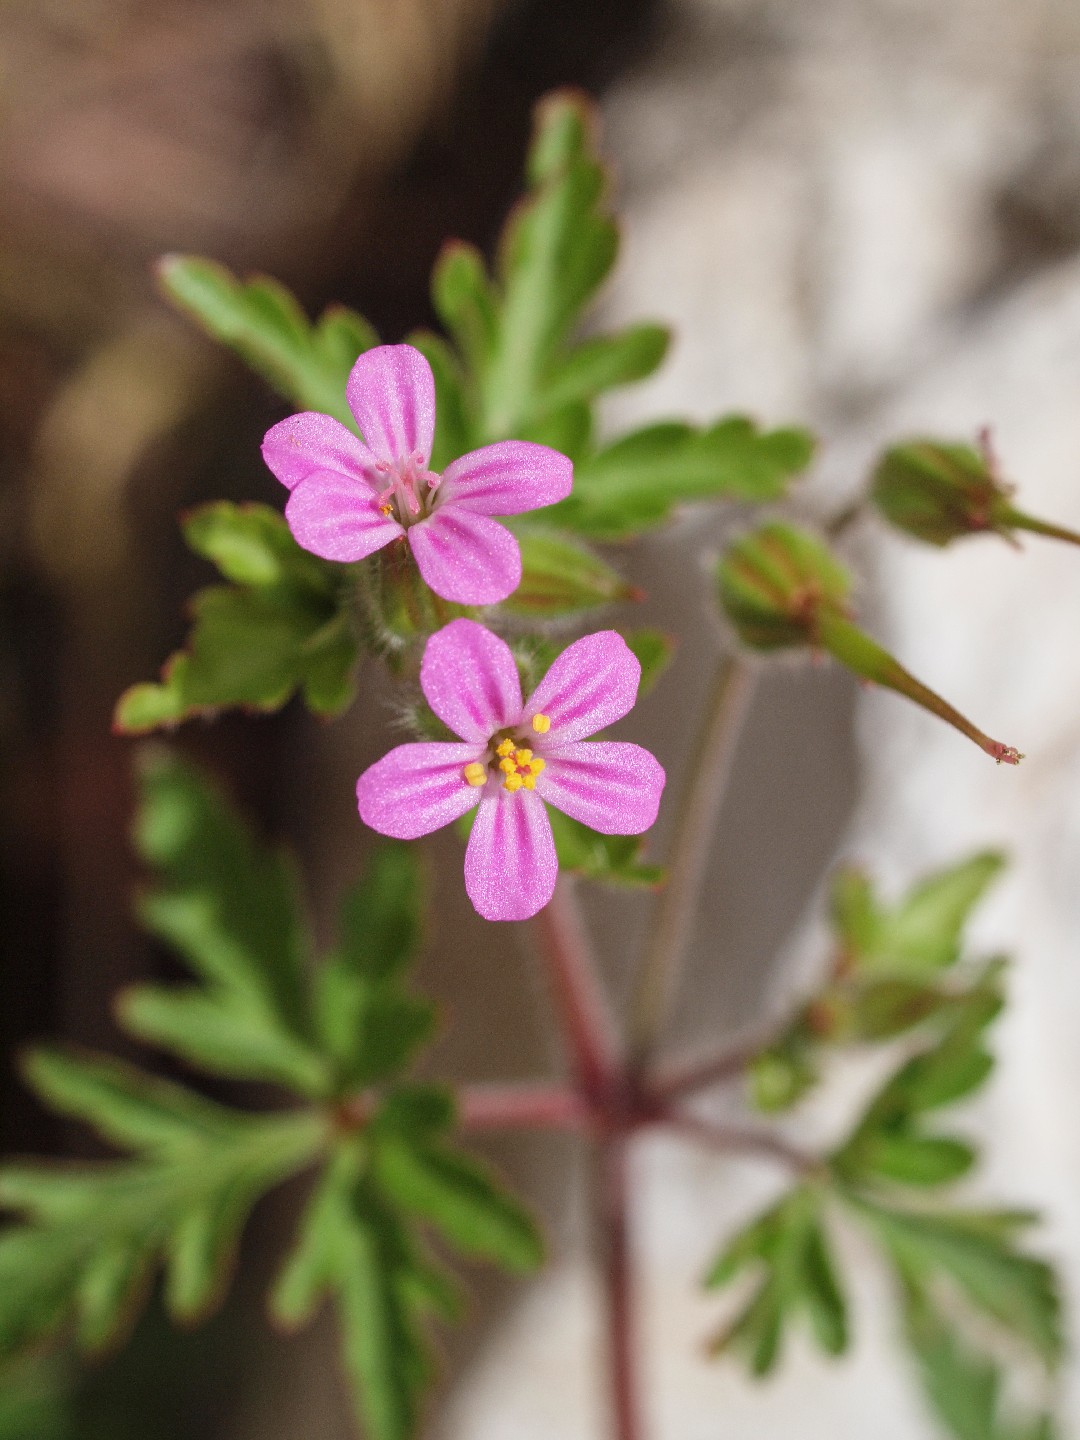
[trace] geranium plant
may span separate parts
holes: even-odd
[[[787,1332],[802,1325],[829,1356],[848,1348],[853,1322],[833,1239],[836,1226],[860,1226],[893,1279],[898,1327],[943,1432],[965,1440],[1051,1440],[1050,1400],[1016,1406],[1004,1383],[1012,1361],[1050,1380],[1063,1348],[1055,1275],[1022,1241],[1032,1218],[953,1195],[978,1154],[949,1124],[950,1107],[979,1090],[993,1066],[987,1033],[1004,1002],[1005,961],[968,952],[965,922],[1003,863],[994,853],[963,860],[889,902],[857,868],[841,871],[832,887],[832,938],[813,993],[795,996],[784,1019],[693,1058],[668,1054],[663,1043],[737,736],[757,674],[771,652],[817,652],[916,703],[1009,766],[1022,759],[924,686],[854,623],[848,571],[833,549],[850,513],[816,533],[784,515],[785,500],[815,452],[803,429],[762,430],[740,415],[698,427],[675,420],[601,440],[594,402],[660,366],[669,337],[658,324],[582,336],[581,319],[616,259],[617,235],[588,103],[559,93],[539,107],[524,197],[507,222],[492,267],[473,247],[450,241],[435,264],[432,294],[445,334],[418,332],[384,346],[363,318],[336,306],[313,323],[272,279],[238,280],[210,260],[172,256],[159,267],[163,294],[255,367],[293,410],[265,435],[264,460],[290,493],[283,507],[211,503],[183,519],[186,539],[223,577],[195,596],[189,644],[118,702],[117,729],[137,736],[232,707],[273,712],[294,697],[321,716],[347,714],[362,657],[413,718],[415,733],[358,776],[357,850],[365,825],[386,838],[343,903],[334,949],[313,959],[292,863],[250,831],[212,784],[161,743],[141,749],[135,843],[152,879],[138,903],[142,923],[185,961],[190,984],[137,986],[118,999],[126,1031],[187,1064],[192,1083],[165,1080],[109,1057],[39,1050],[26,1059],[25,1078],[48,1105],[93,1127],[123,1158],[76,1164],[7,1163],[0,1171],[0,1351],[10,1362],[59,1333],[91,1353],[122,1338],[155,1275],[174,1318],[195,1322],[221,1300],[247,1215],[260,1196],[292,1175],[311,1174],[310,1193],[268,1301],[279,1323],[298,1327],[331,1302],[359,1427],[371,1440],[406,1440],[422,1430],[432,1326],[460,1318],[460,1287],[444,1266],[447,1249],[526,1273],[543,1263],[542,1239],[526,1208],[468,1148],[470,1133],[510,1127],[570,1129],[592,1147],[598,1261],[607,1298],[611,1440],[645,1440],[627,1151],[644,1131],[669,1127],[711,1151],[745,1153],[787,1177],[778,1202],[718,1247],[703,1283],[718,1292],[714,1356],[764,1376],[780,1363]],[[538,929],[570,1068],[566,1081],[448,1087],[413,1078],[437,1017],[409,980],[425,931],[420,836],[456,823],[475,924],[527,921]],[[735,507],[741,522],[716,566],[712,597],[727,627],[690,772],[671,797],[660,757],[606,732],[633,708],[640,684],[662,684],[669,638],[632,622],[636,591],[594,544],[645,535],[688,505]],[[986,445],[919,437],[889,448],[858,506],[933,545],[1019,530],[1075,538],[1016,509]],[[626,886],[648,932],[629,1015],[617,1016],[603,991],[575,895],[583,882]],[[799,1146],[772,1121],[828,1080],[835,1056],[880,1047],[885,1080],[829,1150]],[[264,1082],[289,1098],[260,1114],[203,1095],[198,1074]],[[710,1086],[742,1086],[746,1118],[719,1126],[692,1103]],[[663,803],[675,811],[668,853],[645,857],[645,837]],[[1008,784],[1008,772],[987,765],[986,785]]]

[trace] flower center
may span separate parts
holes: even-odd
[[[376,470],[387,483],[376,499],[384,516],[395,518],[404,528],[426,517],[431,511],[436,490],[441,482],[441,476],[426,469],[423,455],[418,451],[403,459],[392,461],[379,460],[376,464]]]
[[[533,755],[533,750],[523,743],[522,737],[504,732],[492,739],[491,745],[484,759],[472,762],[463,768],[463,777],[470,786],[481,787],[492,777],[501,780],[503,788],[512,794],[522,789],[535,790],[537,776],[546,768],[545,759]],[[545,734],[550,728],[550,718],[542,714],[534,716],[531,725],[536,734]]]

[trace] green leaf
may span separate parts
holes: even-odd
[[[545,410],[556,410],[574,402],[591,401],[607,390],[646,378],[662,365],[671,340],[670,330],[663,326],[643,322],[612,335],[598,335],[579,344],[555,367],[541,390],[542,404]]]
[[[638,693],[639,700],[648,695],[662,677],[674,657],[677,642],[674,637],[663,631],[650,627],[643,627],[625,633],[624,640],[641,665],[641,676]]]
[[[862,1194],[848,1197],[859,1215],[868,1223],[896,1265],[920,1285],[946,1280],[969,1304],[1026,1342],[1049,1366],[1058,1363],[1062,1349],[1059,1298],[1054,1274],[1047,1264],[1017,1250],[1013,1236],[1019,1224],[1028,1218],[1005,1212],[918,1211],[890,1205]]]
[[[136,1032],[212,1069],[285,1083],[310,1096],[325,1093],[328,1082],[327,1065],[317,1046],[303,967],[305,944],[293,872],[282,857],[262,846],[201,777],[174,757],[155,751],[144,759],[141,777],[141,804],[135,836],[139,854],[159,872],[159,882],[143,899],[139,911],[146,927],[181,953],[203,983],[200,991],[143,989],[129,993],[124,1005],[125,1020]],[[241,1059],[229,1063],[230,1036]]]
[[[535,1225],[516,1201],[475,1158],[434,1145],[414,1145],[387,1134],[376,1143],[375,1172],[383,1192],[406,1213],[413,1214],[432,1224],[448,1242],[464,1254],[492,1261],[512,1271],[526,1274],[542,1264],[543,1245]]]
[[[332,1295],[341,1326],[343,1355],[358,1414],[373,1440],[405,1440],[413,1433],[419,1413],[419,1397],[429,1371],[428,1351],[417,1324],[418,1293],[415,1279],[420,1268],[407,1234],[367,1177],[364,1144],[354,1141],[343,1143],[326,1170],[302,1220],[299,1242],[277,1282],[271,1301],[273,1313],[282,1324],[294,1326],[308,1322],[323,1299]]]
[[[1049,1414],[1021,1421],[1003,1401],[1004,1377],[997,1363],[973,1347],[937,1309],[924,1290],[903,1278],[905,1334],[917,1361],[928,1400],[955,1440],[1053,1440],[1055,1430]]]
[[[702,430],[678,421],[655,424],[617,440],[576,467],[573,494],[546,512],[554,521],[598,538],[622,539],[666,521],[679,504],[734,498],[759,504],[781,498],[793,477],[805,469],[813,455],[813,441],[806,432],[791,429],[762,432],[748,419],[736,415]]]
[[[740,1352],[754,1375],[765,1375],[774,1368],[780,1357],[786,1326],[801,1313],[807,1315],[814,1338],[827,1354],[841,1354],[848,1346],[847,1306],[824,1227],[822,1192],[810,1186],[799,1186],[732,1238],[707,1275],[705,1283],[710,1289],[725,1286],[749,1268],[757,1272],[757,1283],[749,1298],[712,1341],[712,1353]]]
[[[165,295],[195,320],[209,335],[232,348],[259,374],[298,409],[330,414],[354,430],[356,425],[344,398],[347,376],[359,354],[379,343],[376,334],[361,316],[340,306],[330,307],[315,324],[310,323],[290,292],[281,283],[263,276],[242,282],[216,262],[191,256],[170,256],[159,262],[158,278]]]
[[[966,1173],[974,1163],[975,1153],[966,1143],[947,1137],[879,1133],[867,1138],[860,1147],[858,1159],[860,1173],[881,1176],[907,1185],[935,1186],[947,1183]]]
[[[615,602],[641,598],[641,592],[627,583],[620,574],[581,544],[551,531],[523,525],[515,528],[522,555],[522,579],[517,589],[503,604],[503,610],[539,621],[584,613]]]
[[[116,1061],[38,1053],[28,1067],[31,1080],[47,1102],[92,1124],[106,1139],[136,1151],[133,1159],[89,1165],[10,1165],[0,1170],[0,1205],[27,1218],[0,1233],[0,1355],[9,1354],[49,1334],[71,1316],[80,1345],[93,1351],[111,1343],[130,1323],[158,1263],[165,1263],[167,1304],[176,1319],[194,1320],[211,1308],[228,1282],[237,1236],[253,1203],[266,1191],[311,1163],[324,1143],[326,1124],[318,1115],[247,1116],[215,1104]]]
[[[878,942],[876,957],[904,968],[909,973],[932,972],[952,966],[959,957],[961,937],[972,911],[1004,867],[1005,859],[999,852],[983,852],[960,864],[938,872],[921,882],[889,916]]]
[[[919,982],[953,966],[960,958],[963,932],[977,904],[1002,871],[1005,861],[1001,853],[986,851],[924,877],[895,907],[884,906],[877,898],[867,877],[855,868],[840,871],[833,885],[832,918],[848,961],[865,970],[884,971]]]
[[[429,1038],[434,1026],[434,1008],[405,991],[401,981],[419,950],[424,889],[416,852],[402,845],[383,845],[374,854],[364,878],[346,898],[342,910],[340,943],[320,971],[317,989],[318,1020],[324,1046],[336,1063],[336,1092],[344,1094],[382,1080],[404,1068],[419,1045]]]
[[[536,130],[528,167],[529,193],[510,216],[500,241],[497,268],[499,299],[498,324],[488,361],[479,375],[479,393],[486,437],[492,439],[513,435],[535,406],[535,400],[563,342],[614,263],[618,242],[616,227],[604,203],[605,177],[594,152],[592,109],[579,97],[567,93],[549,97],[538,107]]]
[[[643,848],[642,837],[602,835],[559,811],[549,807],[548,813],[555,839],[560,867],[613,886],[655,888],[663,882],[663,870],[660,866],[642,863],[639,858]]]
[[[352,618],[345,569],[303,551],[293,539],[282,516],[268,507],[219,502],[191,511],[183,526],[190,547],[214,562],[233,585],[204,588],[190,602],[194,623],[187,649],[173,655],[163,669],[161,682],[135,685],[119,699],[114,723],[121,732],[136,734],[237,705],[264,712],[278,710],[298,690],[315,713],[334,714],[345,708],[354,697],[358,641]]]
[[[490,364],[498,343],[500,299],[488,277],[483,257],[475,247],[459,240],[450,240],[442,247],[432,273],[432,301],[436,312],[472,374],[482,374]]]

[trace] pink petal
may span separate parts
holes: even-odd
[[[478,623],[458,618],[430,637],[425,648],[420,677],[422,690],[433,711],[454,733],[466,740],[486,744],[493,733],[517,721],[523,707],[517,667],[506,642]]]
[[[570,744],[556,751],[545,750],[546,768],[538,778],[536,791],[547,802],[591,828],[604,834],[639,835],[655,823],[666,775],[663,768],[650,752],[635,744],[621,742],[589,741]]]
[[[451,463],[443,473],[440,500],[481,514],[496,515],[517,514],[553,504],[571,494],[573,474],[572,462],[559,452],[537,443],[509,440],[488,446],[465,455]]]
[[[537,712],[546,715],[551,721],[550,736],[543,751],[593,734],[624,716],[634,706],[641,673],[640,664],[620,635],[613,631],[603,631],[584,637],[570,646],[559,655],[525,706],[523,717],[528,722]]]
[[[300,546],[325,559],[342,562],[356,561],[373,553],[404,533],[398,522],[382,513],[370,488],[361,481],[332,471],[316,471],[296,486],[286,504],[285,515],[293,535]]]
[[[433,591],[450,602],[471,605],[493,604],[503,600],[517,588],[521,577],[521,558],[517,540],[505,527],[487,516],[470,513],[452,505],[437,508],[433,514],[409,528],[408,537],[422,577]]]
[[[404,459],[419,451],[425,467],[430,457],[435,425],[435,393],[432,372],[426,358],[412,346],[402,344],[376,347],[360,355],[352,369],[346,387],[347,401],[367,445],[374,455],[385,461]]]
[[[463,815],[478,802],[482,789],[468,785],[462,773],[465,765],[480,758],[483,749],[475,745],[450,743],[409,743],[397,747],[362,773],[357,783],[357,799],[360,816],[367,825],[381,834],[400,839],[413,839],[443,827]]]
[[[535,914],[551,900],[557,878],[558,866],[551,827],[543,803],[535,792],[519,791],[514,794],[498,789],[484,793],[470,837],[465,858],[465,881],[467,893],[479,915],[489,920],[526,920]]]
[[[329,416],[313,412],[302,412],[283,420],[267,431],[262,444],[262,456],[274,475],[290,490],[314,471],[332,471],[351,476],[363,476],[374,464],[374,457],[360,439],[338,421]]]

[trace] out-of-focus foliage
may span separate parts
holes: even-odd
[[[289,1176],[314,1167],[321,1171],[296,1247],[274,1291],[272,1307],[281,1320],[299,1325],[330,1295],[340,1316],[344,1356],[360,1413],[373,1440],[402,1440],[413,1432],[429,1367],[425,1318],[431,1310],[452,1317],[459,1309],[456,1287],[428,1252],[423,1233],[432,1229],[451,1249],[522,1272],[539,1263],[542,1248],[534,1225],[488,1170],[453,1144],[455,1106],[449,1094],[408,1081],[406,1070],[433,1028],[433,1009],[408,989],[408,970],[420,944],[422,882],[412,851],[386,846],[344,905],[337,948],[313,969],[292,867],[252,835],[210,786],[186,766],[158,753],[145,763],[136,842],[158,878],[141,900],[142,920],[188,962],[197,983],[178,987],[141,987],[124,995],[120,1012],[127,1029],[211,1073],[274,1082],[294,1095],[293,1107],[255,1114],[233,1108],[109,1058],[39,1050],[26,1062],[26,1079],[50,1108],[88,1123],[125,1158],[84,1164],[12,1163],[0,1168],[0,1204],[23,1218],[0,1232],[0,1359],[11,1358],[63,1326],[91,1352],[113,1344],[135,1317],[157,1270],[163,1271],[166,1309],[180,1322],[198,1321],[219,1302],[229,1282],[240,1232],[256,1199]],[[33,1391],[12,1393],[13,1414],[32,1413]]]
[[[786,1327],[802,1315],[822,1348],[832,1355],[847,1348],[849,1327],[843,1287],[826,1240],[825,1219],[853,1218],[875,1242],[894,1276],[902,1326],[930,1400],[947,1430],[959,1440],[1032,1440],[1053,1435],[1050,1417],[1017,1420],[1002,1410],[1001,1345],[1053,1371],[1062,1354],[1060,1303],[1051,1267],[1018,1248],[1021,1233],[1036,1217],[1015,1212],[968,1208],[929,1196],[967,1173],[978,1156],[970,1142],[937,1129],[937,1115],[979,1090],[993,1069],[984,1031],[1003,1007],[1002,962],[964,959],[963,934],[970,913],[1002,866],[1002,857],[988,852],[926,878],[895,906],[884,906],[861,871],[839,874],[832,899],[837,951],[828,980],[795,1016],[786,1034],[750,1066],[751,1091],[761,1109],[787,1109],[821,1080],[831,1049],[889,1043],[899,1050],[892,1073],[865,1105],[846,1138],[811,1176],[729,1241],[706,1281],[722,1287],[750,1268],[758,1276],[755,1289],[718,1336],[715,1348],[740,1354],[758,1375],[777,1364]],[[990,1331],[1001,1344],[987,1348]]]

